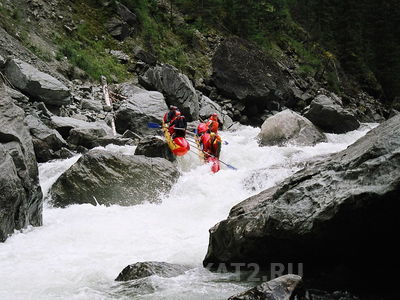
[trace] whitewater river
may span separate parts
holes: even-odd
[[[42,227],[31,227],[15,234],[0,246],[0,299],[190,299],[224,299],[249,287],[249,283],[235,281],[228,275],[212,273],[201,267],[208,245],[208,229],[221,220],[226,218],[231,207],[241,201],[282,180],[299,169],[314,157],[343,150],[376,125],[368,124],[355,131],[341,135],[328,135],[328,143],[322,143],[312,147],[258,147],[255,138],[260,129],[244,126],[234,132],[222,132],[222,138],[230,143],[223,146],[221,159],[236,167],[238,172],[223,167],[217,174],[211,174],[209,165],[200,165],[195,154],[191,154],[178,161],[182,175],[169,194],[164,196],[161,204],[146,204],[130,207],[112,206],[72,205],[64,209],[50,207],[45,202],[43,214],[44,223]],[[187,265],[193,268],[183,275],[172,278],[161,278],[156,276],[130,283],[118,283],[113,281],[124,267],[139,261],[162,261]],[[79,156],[66,160],[49,162],[40,165],[40,181],[45,194],[57,177],[77,160]],[[134,148],[111,146],[109,150],[133,154]]]

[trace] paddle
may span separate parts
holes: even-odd
[[[194,142],[188,140],[189,144],[190,144],[200,151],[204,153],[204,154],[212,157],[217,159],[220,162],[225,165],[229,168],[234,170],[238,170],[237,168],[233,166],[226,163],[215,156],[206,152],[203,150],[197,147],[197,144],[194,144]],[[192,152],[194,152],[193,150]]]

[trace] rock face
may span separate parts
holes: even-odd
[[[223,111],[220,105],[213,101],[205,95],[201,95],[199,116],[204,120],[206,120],[213,113],[218,113],[221,123],[223,129],[229,128],[233,123],[232,119]]]
[[[359,280],[364,285],[371,280],[378,280],[372,274],[386,274],[397,257],[400,249],[392,241],[400,224],[398,219],[400,186],[400,116],[395,116],[371,131],[365,136],[346,149],[322,161],[311,163],[309,167],[296,173],[280,184],[245,200],[232,208],[228,218],[210,229],[210,244],[203,264],[223,262],[257,262],[261,264],[267,261],[289,262],[303,262],[310,275],[322,271],[332,274],[331,270],[342,271],[336,278],[342,278],[345,284]]]
[[[291,94],[286,80],[275,61],[270,58],[260,49],[256,46],[240,38],[235,37],[228,39],[221,43],[212,59],[213,73],[212,77],[215,85],[221,93],[228,97],[249,102],[255,102],[262,109],[267,106],[268,102],[277,101],[282,103],[291,98]]]
[[[21,229],[29,225],[38,226],[42,225],[42,194],[39,182],[37,165],[31,137],[28,129],[24,124],[24,111],[15,105],[6,93],[3,87],[0,86],[0,188],[0,242],[5,241],[8,235],[14,232],[15,229]]]
[[[59,157],[54,153],[64,147],[68,147],[67,143],[59,133],[55,130],[48,127],[39,119],[31,115],[25,117],[25,121],[29,129],[32,139],[36,157],[37,162],[45,162]]]
[[[289,274],[277,278],[267,282],[265,282],[249,290],[237,295],[231,297],[227,300],[257,300],[261,299],[270,300],[284,300],[295,299],[296,296],[301,297],[305,295],[302,279],[299,275]]]
[[[157,201],[160,193],[168,192],[179,176],[179,173],[173,164],[166,160],[161,158],[147,158],[143,156],[124,155],[119,153],[113,153],[102,150],[93,149],[81,157],[71,168],[61,175],[53,186],[51,190],[52,201],[55,206],[63,207],[72,204],[90,203],[96,205],[96,203],[108,205],[114,204],[125,205],[134,205],[142,203],[146,201]]]
[[[258,136],[260,145],[265,146],[282,145],[288,143],[292,143],[297,145],[310,146],[314,145],[317,143],[326,141],[326,136],[307,119],[292,111],[287,109],[267,119],[262,125],[260,134]]]
[[[135,155],[143,155],[149,157],[159,157],[164,158],[172,162],[176,160],[175,156],[174,156],[169,148],[167,143],[161,138],[156,136],[148,136],[150,137],[145,137],[141,139],[135,151]]]
[[[70,91],[65,85],[55,78],[38,70],[33,66],[18,59],[11,59],[6,63],[5,74],[12,84],[20,90],[32,97],[40,100],[47,104],[55,106],[61,106],[70,102]]]
[[[149,262],[140,262],[130,265],[123,269],[123,270],[118,276],[115,280],[118,281],[126,281],[138,279],[148,277],[154,275],[167,278],[174,277],[178,276],[186,272],[189,268],[181,265],[173,264],[162,262],[155,262],[151,261]]]
[[[324,95],[319,95],[312,101],[308,110],[304,115],[307,118],[314,124],[326,132],[339,133],[343,133],[357,129],[360,125],[354,115],[347,111],[342,107],[340,102],[336,101],[333,99]]]
[[[153,122],[160,123],[162,120],[165,113],[169,110],[161,93],[153,91],[147,91],[139,88],[131,84],[123,84],[120,91],[122,95],[126,96],[127,100],[121,104],[120,108],[116,112],[115,117],[115,121],[117,132],[123,134],[126,130],[130,130],[140,135],[149,134],[154,134],[155,130],[147,127],[148,122]]]
[[[148,69],[143,76],[139,78],[141,84],[146,88],[152,90],[156,90],[164,94],[169,105],[176,105],[185,116],[188,121],[193,121],[198,119],[199,113],[199,101],[198,96],[192,84],[186,75],[181,73],[173,66],[166,64],[162,64]]]

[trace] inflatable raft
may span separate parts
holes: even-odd
[[[177,156],[182,156],[186,154],[190,149],[190,145],[189,144],[184,137],[180,137],[172,138],[167,125],[163,123],[162,126],[162,130],[163,132],[168,145],[172,153]]]

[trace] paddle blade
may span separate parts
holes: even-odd
[[[148,124],[147,124],[149,128],[161,128],[161,125],[156,123],[149,122]]]

